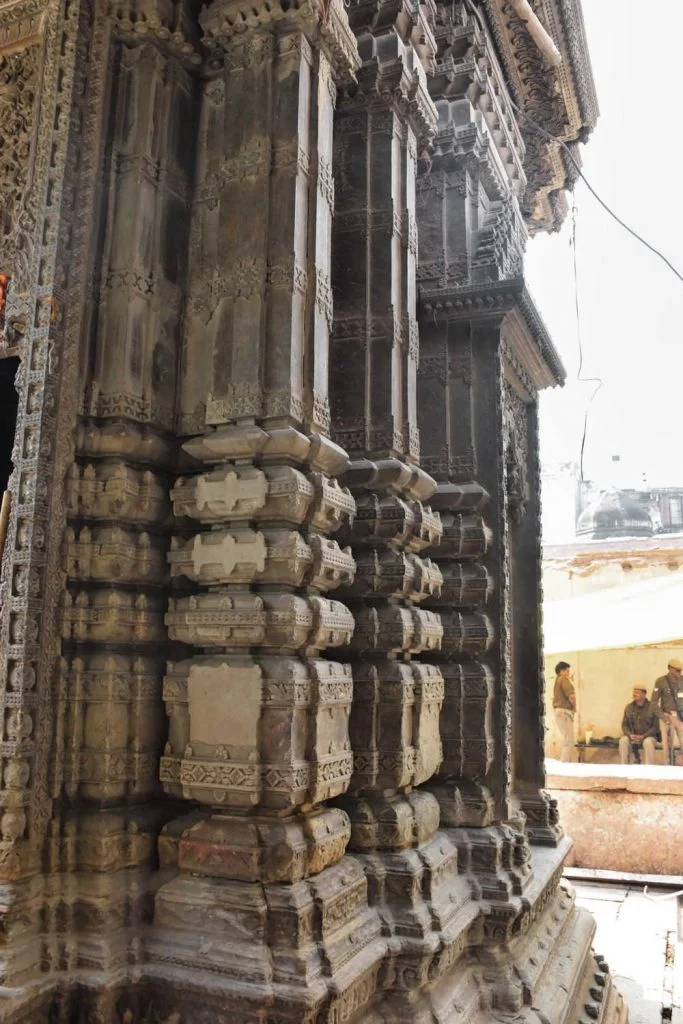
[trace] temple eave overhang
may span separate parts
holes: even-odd
[[[578,173],[560,143],[567,145],[578,165],[578,143],[585,142],[597,123],[599,111],[581,7],[578,0],[537,0],[532,6],[541,24],[553,41],[562,59],[556,67],[550,66],[531,36],[523,20],[507,0],[482,0],[481,4],[492,33],[513,99],[529,120],[521,126],[527,147],[526,171],[529,185],[522,206],[529,233],[558,231],[568,211],[564,190],[572,188]],[[535,125],[558,140],[555,144],[544,138]]]
[[[502,323],[505,336],[536,390],[563,385],[566,378],[566,371],[548,330],[526,285],[524,278],[519,277],[508,281],[470,285],[420,289],[421,307],[427,317],[436,322],[462,322],[469,321]]]

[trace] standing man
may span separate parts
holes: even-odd
[[[561,749],[560,760],[564,762],[571,762],[574,758],[574,718],[576,707],[575,690],[571,680],[571,667],[568,662],[560,661],[555,668],[556,675],[553,698],[553,705],[555,720],[561,736]]]
[[[644,760],[645,765],[655,764],[656,737],[659,727],[659,717],[657,709],[652,702],[647,700],[647,690],[643,687],[633,687],[633,700],[624,709],[622,724],[622,735],[619,741],[619,752],[621,764],[629,764],[634,745],[642,745]]]
[[[667,674],[657,679],[654,684],[652,702],[657,709],[661,721],[662,741],[666,763],[674,763],[673,747],[677,736],[679,746],[683,748],[683,664],[677,658],[670,658],[668,666]]]

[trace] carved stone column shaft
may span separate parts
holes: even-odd
[[[165,827],[159,850],[169,878],[157,893],[151,949],[154,999],[161,1007],[177,1005],[179,985],[168,986],[165,964],[171,949],[188,978],[200,979],[209,965],[221,987],[211,998],[217,1012],[247,1012],[260,1021],[264,1004],[282,1018],[305,1022],[341,1019],[367,1002],[376,988],[384,949],[378,915],[367,906],[367,882],[360,865],[344,856],[351,829],[345,812],[324,802],[345,792],[353,770],[348,725],[353,690],[349,665],[320,657],[323,650],[348,645],[355,625],[349,609],[326,593],[355,577],[352,552],[327,537],[356,513],[353,498],[336,480],[349,462],[345,452],[328,439],[327,356],[332,307],[329,274],[333,187],[331,172],[334,77],[354,72],[354,51],[341,6],[332,8],[327,33],[335,32],[337,51],[320,38],[319,13],[307,5],[286,14],[263,7],[245,33],[232,31],[239,5],[215,1],[201,14],[206,43],[215,53],[215,70],[203,86],[197,182],[191,232],[192,271],[180,401],[182,430],[196,435],[183,446],[193,461],[171,492],[180,527],[168,558],[177,589],[166,618],[172,638],[194,648],[189,658],[169,663],[164,686],[170,733],[160,774],[167,793],[198,802],[201,808]],[[181,996],[188,1013],[199,1011],[190,991]]]

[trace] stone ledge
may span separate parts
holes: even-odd
[[[595,790],[683,796],[683,770],[677,766],[614,765],[577,764],[546,760],[546,788],[550,790]]]
[[[604,766],[549,763],[546,788],[557,801],[562,825],[575,842],[566,866],[668,876],[683,874],[683,848],[680,842],[680,825],[683,808],[683,771],[679,768],[652,766]]]

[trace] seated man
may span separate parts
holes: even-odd
[[[633,701],[625,707],[622,723],[622,735],[619,741],[619,752],[621,764],[629,764],[634,745],[642,745],[645,765],[655,764],[655,747],[659,724],[659,718],[656,707],[647,699],[647,690],[642,687],[633,687]]]

